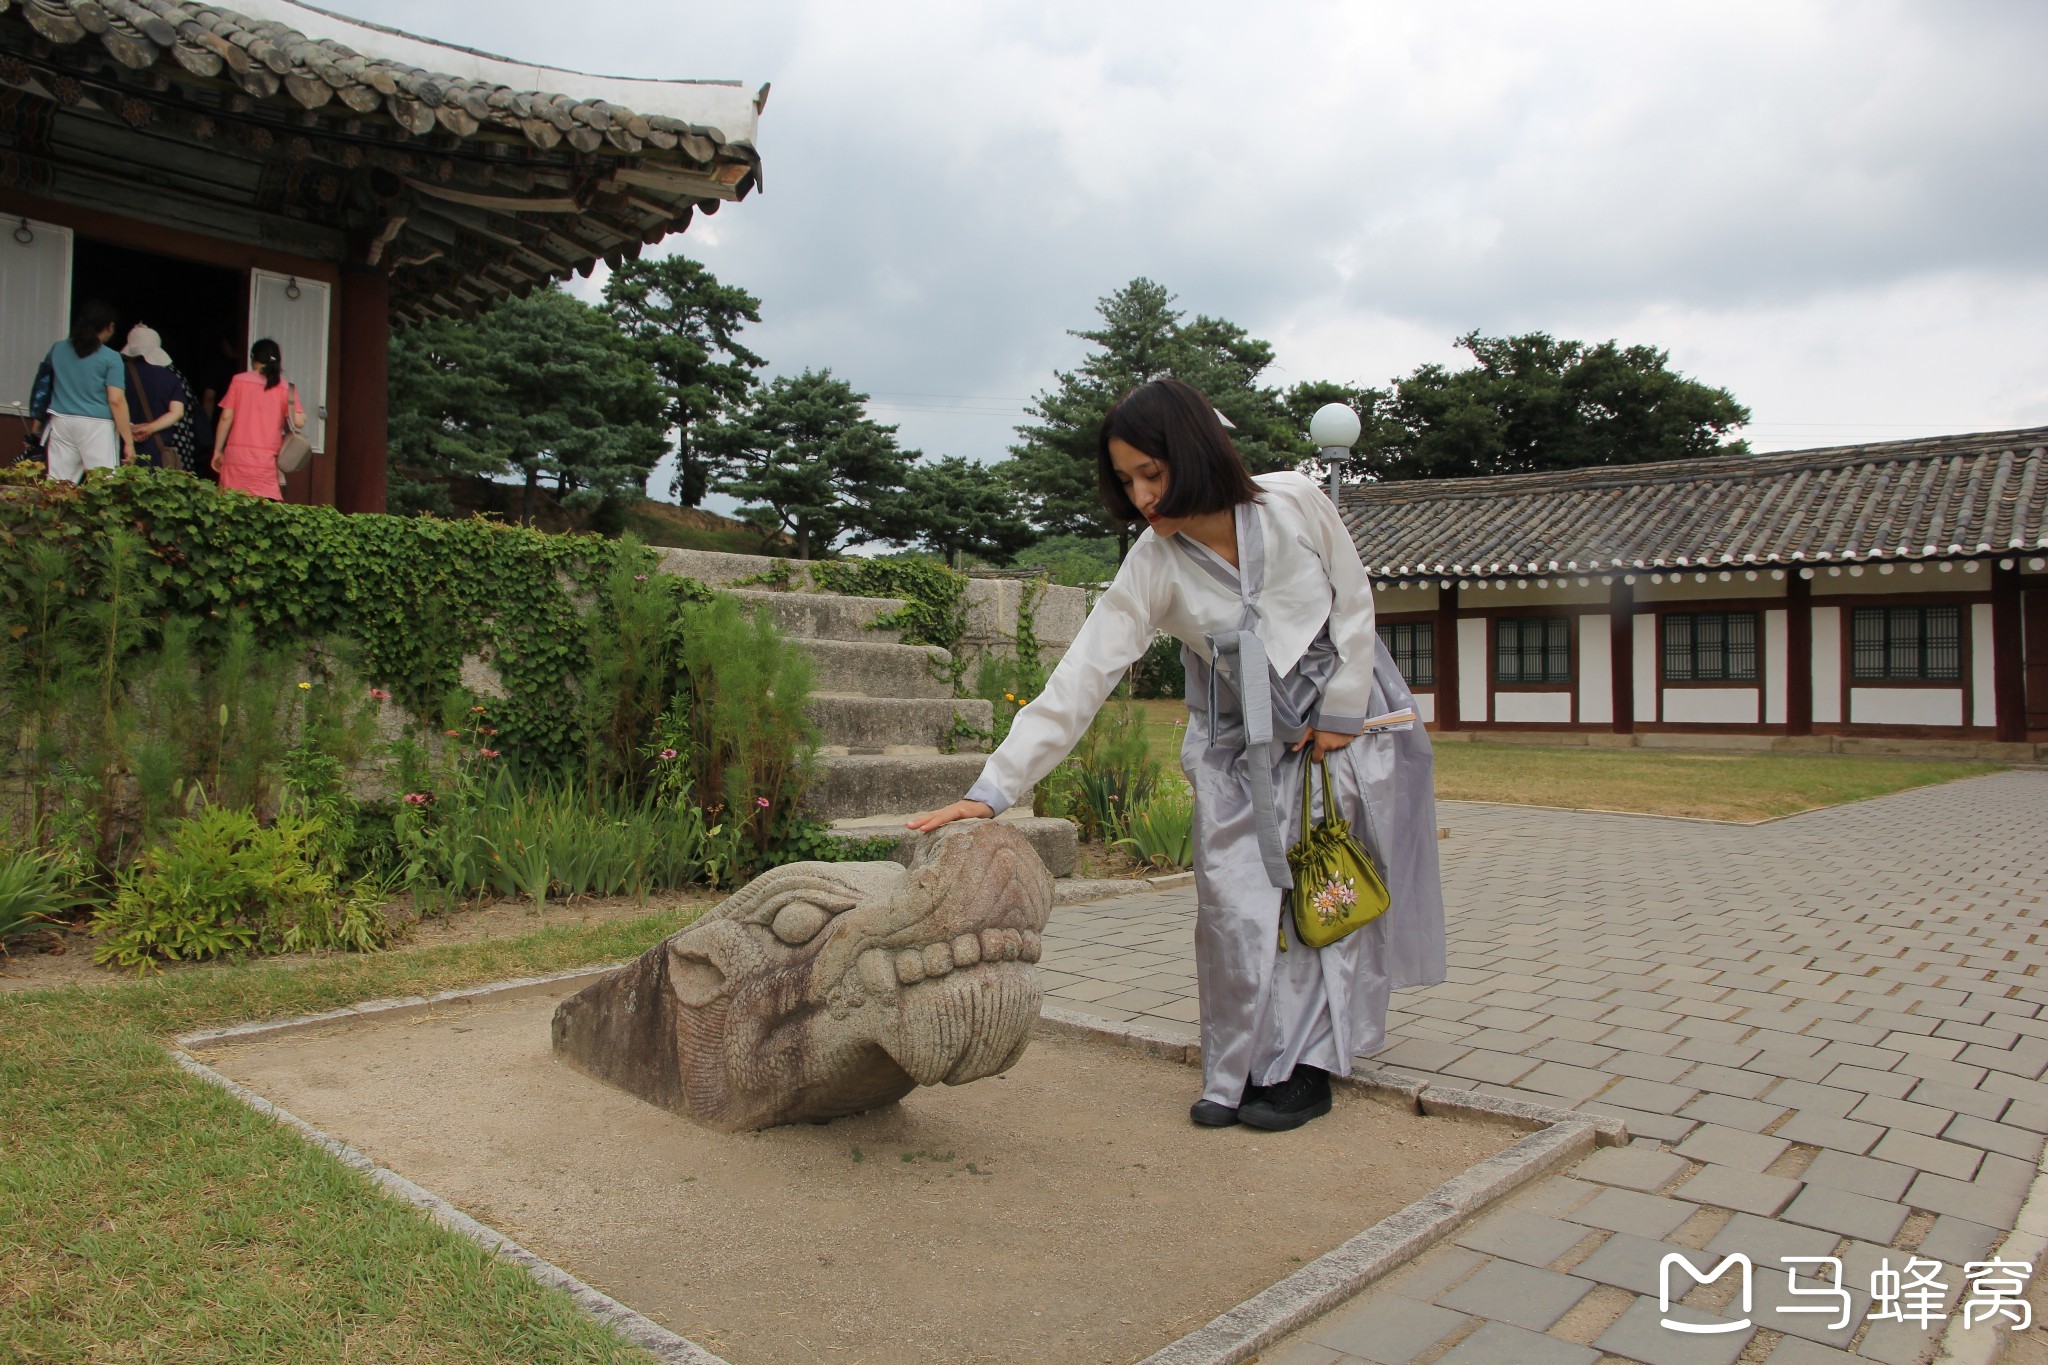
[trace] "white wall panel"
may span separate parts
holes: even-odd
[[[1609,615],[1585,614],[1578,618],[1580,653],[1579,659],[1580,673],[1578,719],[1583,723],[1610,724],[1613,719],[1612,627]]]
[[[1815,606],[1811,610],[1812,637],[1812,720],[1817,723],[1837,723],[1841,721],[1842,643],[1842,608]]]
[[[1487,656],[1487,621],[1482,618],[1459,619],[1457,635],[1460,719],[1464,723],[1483,723],[1489,719],[1487,703],[1490,662]]]
[[[1666,688],[1663,693],[1663,720],[1672,723],[1714,724],[1754,724],[1758,722],[1759,690],[1752,687],[1735,688]]]
[[[1656,618],[1653,613],[1639,613],[1634,616],[1633,635],[1633,715],[1636,722],[1653,723],[1659,719],[1657,703],[1657,637]]]
[[[1497,691],[1494,695],[1495,712],[1494,719],[1501,722],[1569,724],[1573,718],[1571,693],[1563,691],[1541,692],[1515,692]]]
[[[1850,694],[1850,723],[1858,724],[1958,726],[1963,723],[1964,695],[1960,688],[1892,688],[1874,687],[1852,687]]]
[[[1983,727],[1996,726],[1996,699],[1993,636],[1993,608],[1988,602],[1971,605],[1970,636],[1972,664],[1973,724]]]
[[[0,239],[0,403],[12,414],[26,418],[37,369],[54,342],[69,332],[73,237],[70,229],[23,218],[9,229],[9,239]],[[13,233],[25,233],[30,239],[24,244]]]
[[[1419,718],[1426,723],[1434,723],[1436,719],[1435,697],[1433,693],[1419,693],[1414,694],[1416,711]]]
[[[1768,610],[1764,615],[1763,663],[1764,685],[1764,722],[1771,724],[1784,724],[1787,719],[1787,660],[1788,614],[1786,610]]]

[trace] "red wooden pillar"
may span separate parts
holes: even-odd
[[[1998,742],[2024,742],[2027,736],[2027,700],[2023,656],[2023,625],[2019,567],[2016,562],[2011,569],[1992,564],[1991,586],[1992,594],[1993,694]]]
[[[335,481],[335,505],[344,512],[381,512],[385,511],[388,450],[388,380],[389,320],[388,283],[382,270],[364,265],[344,267],[339,289],[340,362]]]
[[[1435,723],[1440,730],[1461,730],[1459,694],[1459,654],[1457,605],[1459,588],[1455,579],[1449,588],[1439,588],[1438,604],[1435,625]]]
[[[1787,652],[1786,667],[1787,733],[1795,737],[1812,735],[1812,586],[1798,568],[1788,569],[1787,590]]]
[[[1612,584],[1609,607],[1611,626],[1610,663],[1613,719],[1612,728],[1617,735],[1634,733],[1634,602],[1633,587],[1624,576],[1617,576]]]

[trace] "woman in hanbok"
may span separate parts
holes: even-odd
[[[1190,385],[1164,378],[1134,388],[1107,413],[1098,441],[1100,496],[1113,518],[1148,523],[1047,683],[1020,713],[963,801],[912,819],[910,828],[929,831],[958,818],[992,818],[1033,789],[1071,750],[1122,676],[1161,631],[1182,642],[1189,714],[1181,760],[1194,794],[1193,848],[1203,1090],[1190,1115],[1197,1125],[1291,1129],[1330,1111],[1330,1075],[1349,1075],[1353,1058],[1382,1048],[1390,990],[1444,980],[1445,932],[1437,858],[1431,751],[1424,730],[1401,717],[1414,700],[1377,636],[1368,575],[1335,507],[1312,480],[1292,471],[1249,477],[1212,406]],[[1378,919],[1319,951],[1302,943],[1287,912],[1287,848],[1299,839],[1302,765],[1326,758],[1333,801],[1379,865],[1393,901]]]

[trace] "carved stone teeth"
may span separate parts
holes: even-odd
[[[857,960],[857,971],[864,986],[873,994],[885,996],[892,995],[897,989],[897,978],[891,954],[884,949],[867,949]]]
[[[1019,959],[1027,963],[1039,963],[1042,953],[1042,943],[1038,933],[1030,930],[1020,930],[1021,943]]]
[[[896,954],[895,962],[897,978],[905,985],[916,984],[925,978],[925,961],[922,952],[914,949],[907,949]]]
[[[951,950],[955,966],[966,967],[974,965],[981,960],[981,944],[978,936],[971,934],[962,934],[952,941]]]
[[[928,945],[923,951],[925,971],[928,978],[946,975],[953,969],[954,961],[949,944],[945,941]]]
[[[981,942],[981,959],[986,962],[998,962],[1003,960],[1003,931],[996,928],[984,928],[979,935]]]

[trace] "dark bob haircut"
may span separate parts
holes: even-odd
[[[1167,490],[1157,510],[1162,518],[1181,518],[1215,513],[1258,500],[1261,493],[1248,474],[1213,406],[1193,387],[1176,379],[1161,377],[1132,389],[1116,402],[1102,420],[1098,444],[1098,472],[1101,501],[1112,518],[1128,523],[1143,519],[1120,483],[1110,453],[1110,441],[1118,438],[1168,467]]]

